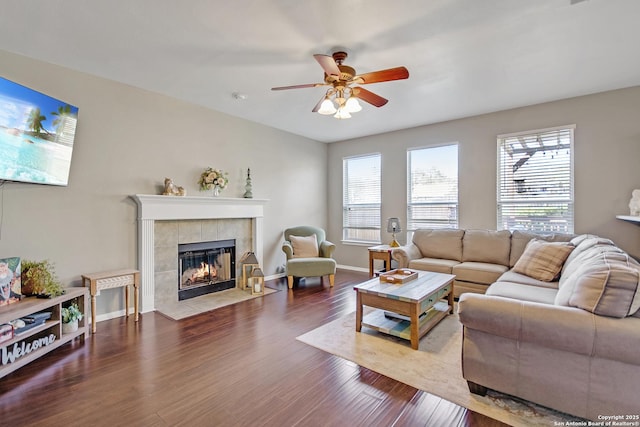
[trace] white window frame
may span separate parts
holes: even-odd
[[[381,243],[381,211],[382,157],[381,153],[370,153],[361,155],[347,157],[343,158],[343,243],[368,245]],[[357,202],[349,203],[350,191],[355,190],[349,187],[355,184],[350,182],[349,171],[349,162],[354,162],[367,159],[377,161],[378,176],[371,181],[371,187],[364,192],[360,192],[361,196],[366,192],[369,196],[368,200],[366,197]],[[359,219],[348,213],[361,209],[364,215]]]
[[[407,229],[410,238],[413,231],[420,228],[458,228],[459,219],[459,144],[456,142],[434,146],[414,148],[407,150]],[[413,192],[414,194],[412,153],[420,151],[426,152],[454,146],[456,147],[456,164],[455,193],[455,199],[444,200],[418,201],[414,202]],[[434,217],[421,219],[416,217],[416,213],[418,209],[425,209],[428,211],[436,212],[443,209],[447,211],[447,216],[445,219],[440,214],[440,218]]]
[[[574,171],[575,124],[500,135],[497,136],[497,229],[519,230],[540,233],[573,233],[575,221],[574,178]],[[553,173],[557,175],[555,180],[556,184],[549,187],[561,188],[568,181],[569,187],[568,191],[548,190],[546,186],[540,184],[545,182],[537,173],[545,171],[541,168],[530,169],[529,176],[534,175],[535,182],[529,189],[524,179],[518,179],[516,173],[527,162],[540,153],[544,156],[549,155],[548,162],[557,162],[558,167],[562,161],[568,160],[569,171],[557,168]],[[508,165],[502,163],[513,150],[518,150],[521,154],[526,150],[534,154],[520,157],[520,163],[512,162]],[[518,209],[535,209],[539,211],[557,211],[550,214],[520,215],[514,212]],[[554,153],[559,157],[554,161]],[[569,137],[568,148],[565,142]],[[567,153],[569,158],[565,159]]]

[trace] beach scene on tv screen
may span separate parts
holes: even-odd
[[[0,180],[5,180],[57,185],[67,185],[75,136],[78,108],[49,96],[0,77]]]

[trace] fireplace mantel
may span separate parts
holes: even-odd
[[[269,200],[259,199],[183,196],[145,195],[136,194],[131,196],[137,204],[138,208],[138,267],[141,272],[141,313],[155,310],[154,303],[154,225],[155,221],[169,220],[224,219],[241,218],[252,219],[252,249],[261,265],[263,262],[263,227],[264,205]]]
[[[267,200],[257,199],[209,197],[185,196],[137,195],[132,196],[138,205],[138,220],[150,219],[155,220],[172,220],[218,218],[251,218],[263,216],[263,207]]]

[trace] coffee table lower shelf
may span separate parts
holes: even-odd
[[[364,316],[362,321],[362,325],[371,329],[407,340],[411,341],[411,324],[409,320],[402,319],[400,315],[395,315],[395,313],[390,313],[386,310],[378,309]],[[432,308],[428,310],[420,317],[419,328],[419,337],[422,337],[445,317],[449,314],[450,306],[447,306],[447,311],[442,311]]]

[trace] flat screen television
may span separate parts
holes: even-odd
[[[67,186],[68,182],[78,114],[78,108],[67,103],[21,85],[0,77],[0,180]]]

